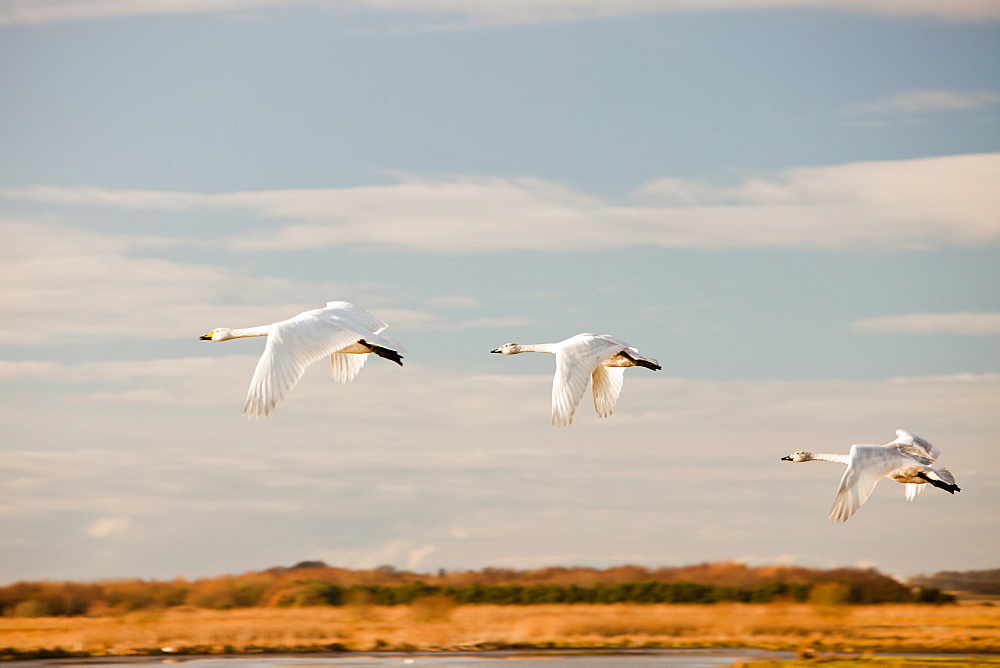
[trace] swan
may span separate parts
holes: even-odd
[[[595,408],[600,417],[611,416],[622,387],[625,367],[641,366],[653,370],[660,370],[661,366],[656,360],[642,356],[637,349],[612,336],[582,333],[556,343],[528,344],[507,343],[490,352],[499,354],[512,355],[527,352],[552,353],[556,355],[556,366],[552,390],[552,424],[560,427],[570,425],[576,409],[586,389],[588,381],[592,381],[592,389]]]
[[[957,485],[951,472],[945,468],[935,468],[931,466],[940,456],[940,450],[925,440],[901,429],[896,429],[896,439],[884,445],[853,444],[849,455],[833,454],[818,454],[802,451],[780,458],[784,461],[802,462],[811,461],[829,461],[842,463],[848,466],[841,480],[829,517],[833,520],[843,522],[853,515],[868,498],[879,480],[884,477],[905,484],[905,498],[912,502],[927,483],[953,494],[961,490]]]
[[[388,325],[368,312],[346,301],[330,301],[325,307],[306,311],[286,320],[262,326],[242,329],[217,328],[200,337],[200,340],[225,341],[237,338],[267,336],[268,340],[252,377],[243,412],[249,418],[266,417],[297,383],[307,366],[329,355],[332,375],[337,382],[346,383],[353,379],[361,369],[371,352],[403,366],[401,353],[406,351],[399,342],[379,335]]]

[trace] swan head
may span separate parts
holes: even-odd
[[[799,451],[787,456],[781,458],[782,461],[802,462],[811,461],[813,460],[813,454],[809,452]]]
[[[232,330],[225,328],[217,328],[200,337],[200,340],[223,341],[237,338],[232,334]]]
[[[489,352],[494,353],[508,355],[517,354],[522,352],[520,345],[515,343],[506,343],[501,346]]]

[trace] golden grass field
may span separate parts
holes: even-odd
[[[382,607],[355,605],[342,607],[252,608],[231,610],[179,609],[96,617],[0,618],[0,645],[9,657],[27,652],[56,649],[86,654],[227,653],[255,651],[384,650],[464,650],[539,647],[579,648],[584,647],[750,647],[847,652],[911,652],[1000,653],[1000,607],[981,605],[900,605],[819,607],[805,604],[616,605],[456,606],[448,600],[425,599],[408,606]]]

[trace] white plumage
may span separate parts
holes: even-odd
[[[662,368],[655,359],[643,357],[636,348],[612,336],[582,333],[557,343],[529,344],[507,343],[490,352],[509,355],[527,352],[542,352],[556,354],[556,366],[552,390],[552,423],[556,426],[568,426],[587,387],[591,382],[595,408],[599,416],[606,417],[611,415],[621,391],[625,367],[641,366],[654,370]]]
[[[346,383],[354,378],[366,362],[369,353],[373,353],[402,365],[401,353],[406,351],[399,342],[379,334],[389,326],[383,321],[353,304],[343,301],[330,301],[325,307],[304,312],[286,320],[263,326],[243,329],[218,328],[199,338],[203,340],[222,341],[245,337],[268,336],[267,344],[253,374],[243,411],[249,418],[266,417],[297,383],[307,366],[329,355],[332,377],[339,382]]]
[[[884,445],[853,444],[849,455],[814,453],[802,451],[786,456],[782,460],[795,462],[816,461],[832,461],[846,464],[847,468],[841,480],[829,517],[836,521],[846,521],[864,504],[881,478],[889,478],[905,485],[905,498],[913,501],[922,489],[922,485],[929,483],[953,494],[960,490],[949,470],[945,468],[935,468],[931,466],[940,456],[940,450],[925,440],[898,428],[896,439]]]

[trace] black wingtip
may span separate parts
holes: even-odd
[[[917,476],[938,488],[942,489],[952,494],[958,491],[962,491],[960,487],[956,484],[953,484],[929,477],[923,472],[919,472]]]
[[[368,347],[372,352],[380,357],[384,358],[403,366],[402,360],[402,356],[397,352],[388,348],[374,345],[362,339],[358,342]]]

